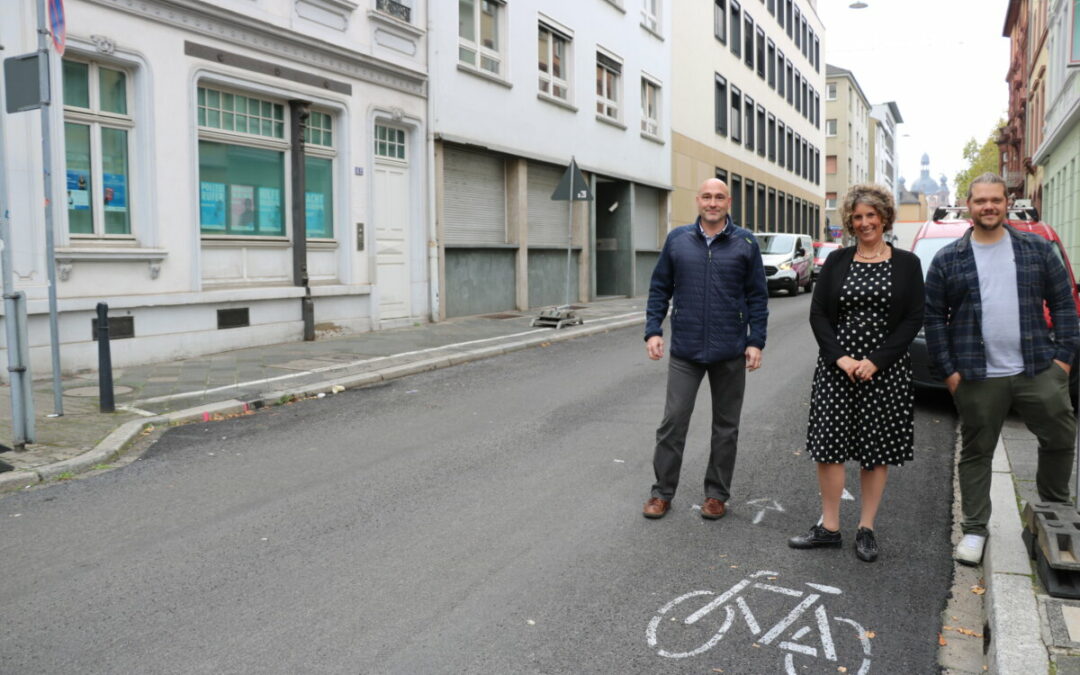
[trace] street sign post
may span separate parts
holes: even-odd
[[[561,328],[565,326],[580,325],[584,321],[571,309],[571,278],[573,227],[573,206],[575,201],[591,201],[593,197],[586,181],[576,163],[576,159],[572,157],[571,162],[551,196],[552,201],[568,201],[568,232],[566,278],[566,300],[565,305],[542,310],[539,317],[530,322],[532,326]]]

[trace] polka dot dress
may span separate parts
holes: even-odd
[[[914,392],[909,355],[905,355],[887,369],[877,371],[869,382],[852,382],[836,364],[819,357],[812,386],[808,434],[808,449],[815,462],[836,463],[857,459],[865,470],[881,465],[900,465],[913,459]],[[860,361],[874,351],[887,337],[886,321],[892,292],[891,275],[892,260],[877,263],[853,262],[841,287],[837,337],[849,356]]]

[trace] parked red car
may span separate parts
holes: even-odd
[[[824,263],[825,259],[832,253],[841,248],[840,244],[827,242],[819,242],[815,241],[813,244],[814,252],[814,256],[812,270],[812,278],[816,280]]]
[[[925,275],[936,253],[948,244],[962,236],[972,226],[965,207],[948,207],[937,209],[932,220],[924,224],[914,238],[912,250],[919,258]],[[1053,243],[1055,251],[1063,263],[1071,282],[1074,303],[1080,317],[1080,295],[1072,268],[1060,238],[1050,225],[1040,221],[1037,210],[1030,208],[1010,208],[1007,223],[1017,230],[1039,235]],[[944,389],[944,382],[931,375],[924,331],[920,332],[909,348],[912,364],[914,384],[919,387]],[[1076,358],[1070,374],[1070,393],[1075,407],[1077,401],[1077,389],[1080,358]],[[1044,307],[1047,323],[1052,326],[1049,309]]]

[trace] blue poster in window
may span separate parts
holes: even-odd
[[[305,192],[306,227],[306,232],[308,237],[327,237],[325,210],[325,195],[317,192]]]
[[[225,231],[225,222],[226,186],[222,183],[200,182],[200,221],[201,229],[206,230]]]
[[[258,191],[258,229],[260,233],[275,234],[283,234],[281,212],[281,194],[280,189],[260,187]]]
[[[1073,5],[1073,15],[1071,43],[1070,66],[1080,65],[1080,0],[1074,0]]]
[[[67,172],[67,186],[68,208],[71,210],[90,210],[89,187],[90,179],[88,171],[82,170],[73,170],[69,169]]]
[[[104,207],[106,211],[126,211],[127,207],[126,192],[126,175],[121,174],[103,173],[104,200]]]

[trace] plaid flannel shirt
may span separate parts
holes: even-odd
[[[931,370],[939,377],[944,378],[957,371],[964,380],[986,380],[986,359],[982,331],[982,306],[977,268],[970,242],[972,232],[969,228],[964,236],[940,250],[930,265],[926,278],[925,331]],[[1025,375],[1032,376],[1050,366],[1053,358],[1071,364],[1080,340],[1080,329],[1069,276],[1050,242],[1037,235],[1020,232],[1005,224],[1011,237],[1016,269],[1019,303],[1021,346]],[[1045,319],[1044,300],[1049,308],[1054,328],[1052,332]]]

